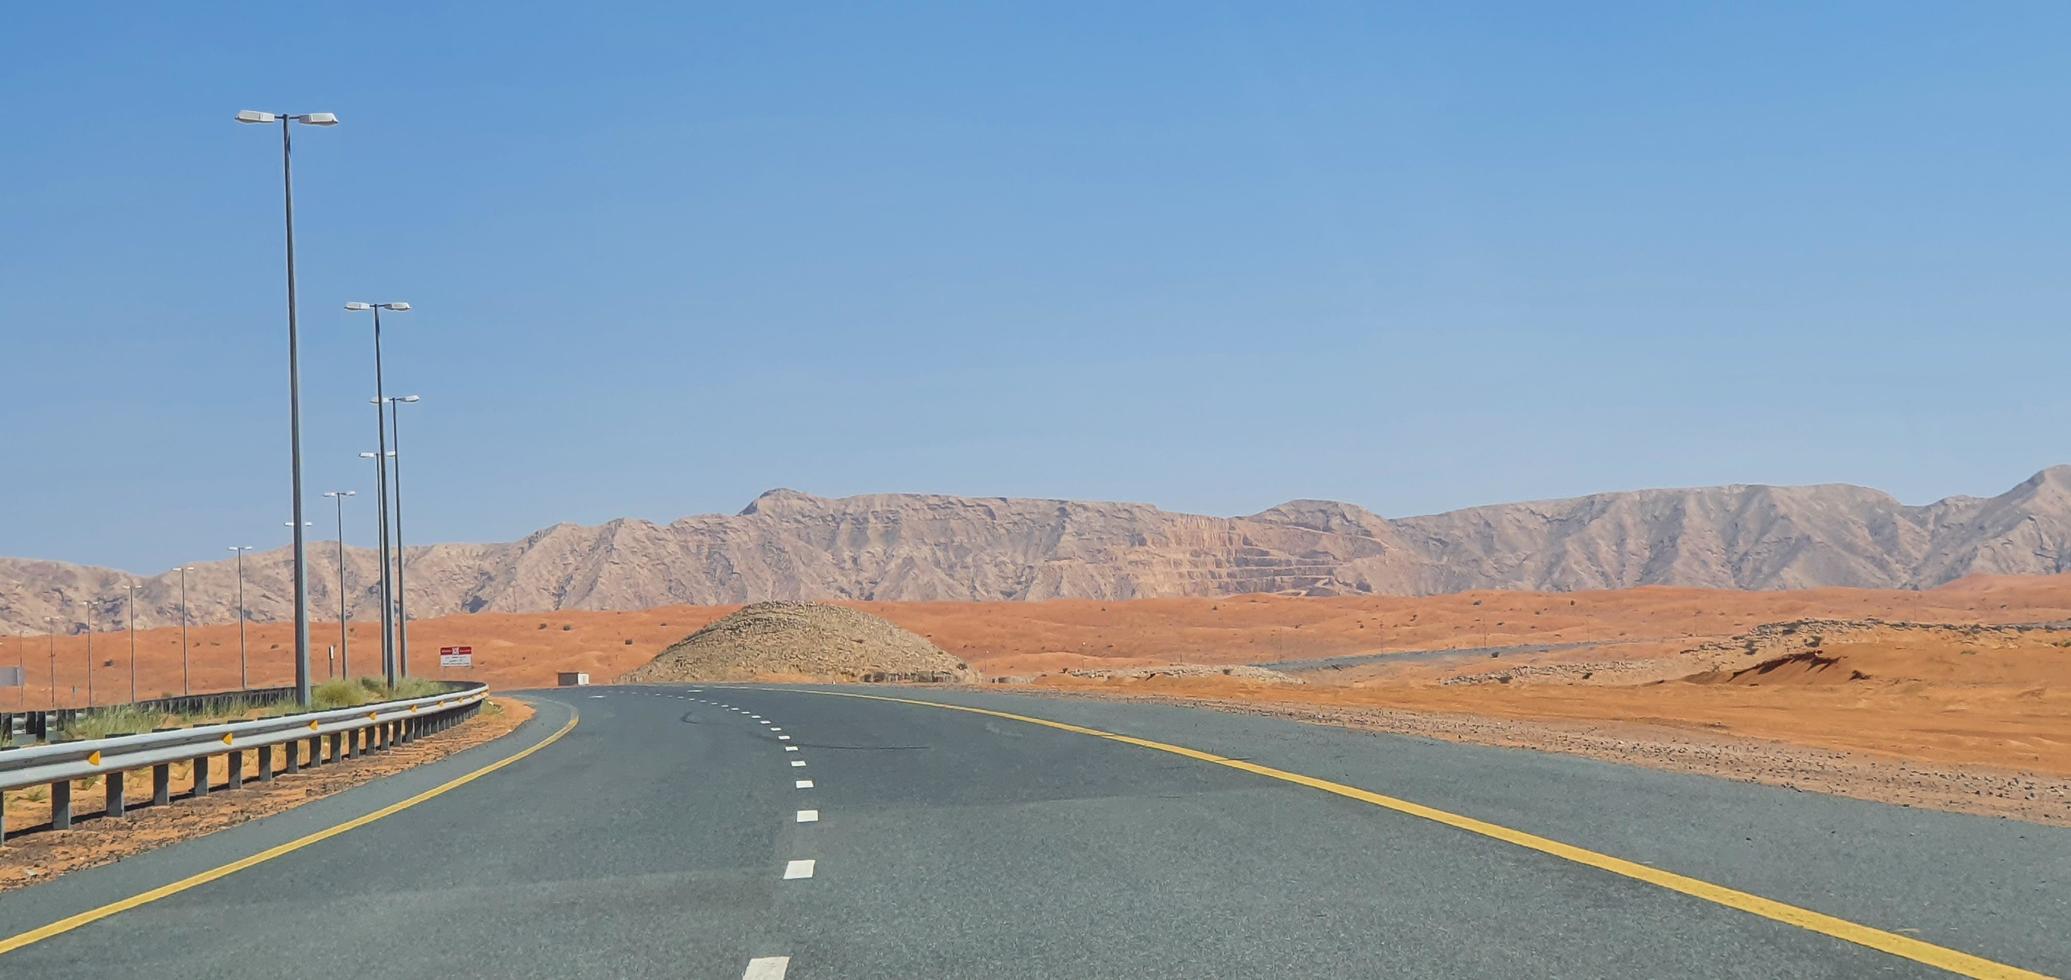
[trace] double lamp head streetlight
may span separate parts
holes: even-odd
[[[400,556],[391,550],[391,511],[389,489],[390,445],[383,374],[381,317],[382,311],[407,312],[412,308],[406,301],[376,302],[353,301],[345,304],[345,309],[354,312],[371,312],[372,318],[376,389],[373,401],[377,411],[377,452],[371,456],[376,465],[377,489],[377,522],[380,529],[378,556],[381,563],[380,587],[383,675],[392,688],[399,675],[408,675],[407,663],[398,652],[393,608],[400,590],[391,575],[391,558]]]
[[[251,110],[241,110],[236,115],[236,121],[248,124],[269,124],[278,122],[284,124],[289,121],[316,126],[333,126],[338,124],[339,120],[336,114],[327,112],[295,114],[270,112]]]
[[[307,705],[311,700],[308,648],[307,576],[303,519],[299,361],[291,138],[291,122],[320,127],[337,126],[339,119],[334,113],[281,113],[241,109],[234,118],[241,124],[280,124],[284,211],[291,447],[291,504],[294,525],[292,537],[292,569],[295,633],[295,682],[297,703]]]

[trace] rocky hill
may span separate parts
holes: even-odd
[[[774,601],[751,604],[697,631],[624,676],[626,682],[734,681],[776,677],[845,681],[921,683],[978,681],[978,672],[924,638],[873,615],[845,607],[811,602]]]
[[[1263,592],[1306,595],[1438,593],[1482,588],[1576,590],[1660,584],[1750,589],[1826,586],[1928,588],[1971,574],[2043,574],[2064,571],[2071,556],[2071,469],[2056,466],[1991,499],[1958,497],[1910,507],[1878,491],[1852,486],[1743,486],[1608,493],[1564,500],[1490,506],[1391,520],[1344,502],[1298,500],[1243,518],[1175,514],[1145,504],[893,494],[827,499],[788,490],[770,490],[734,516],[695,516],[664,525],[626,518],[598,526],[555,525],[513,543],[413,546],[407,564],[411,612],[423,616],[482,610],[629,609],[672,603],[733,603],[775,599],[983,600],[1100,599]],[[49,561],[0,559],[0,630],[41,631],[48,616],[63,630],[77,630],[90,614],[105,629],[125,622],[128,584],[137,582],[139,625],[177,623],[180,581]],[[286,550],[247,556],[246,609],[258,620],[289,616]],[[236,617],[233,563],[220,560],[189,572],[188,591],[195,622],[224,622]],[[334,547],[319,543],[310,550],[313,616],[333,620],[339,600]],[[372,556],[355,548],[348,551],[346,603],[360,619],[375,614]]]

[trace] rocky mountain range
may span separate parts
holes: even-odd
[[[1751,485],[1606,493],[1571,499],[1480,507],[1392,520],[1347,503],[1300,499],[1242,518],[1171,513],[1145,504],[893,494],[831,499],[772,489],[734,516],[695,516],[664,524],[625,518],[597,526],[555,525],[508,544],[432,544],[407,551],[406,581],[412,618],[482,610],[629,609],[674,603],[718,604],[774,599],[979,600],[1103,599],[1266,592],[1303,595],[1426,594],[1479,589],[1585,590],[1659,584],[1744,589],[1785,589],[1821,586],[1928,588],[1971,574],[2043,574],[2063,571],[2071,560],[2071,467],[2052,467],[1994,498],[1955,497],[1910,507],[1879,491],[1848,485],[1785,487]],[[0,629],[77,631],[91,617],[101,630],[126,625],[133,584],[140,627],[179,622],[180,575],[141,577],[110,569],[39,560],[0,558]],[[288,619],[292,606],[287,549],[247,555],[244,607],[255,620]],[[185,583],[192,622],[231,622],[238,606],[234,563],[227,560],[193,566]],[[376,615],[375,558],[367,549],[347,549],[344,601],[355,620]],[[310,546],[312,616],[335,622],[340,598],[335,545]]]

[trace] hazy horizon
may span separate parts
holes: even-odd
[[[514,541],[558,525],[594,526],[616,520],[637,520],[660,526],[693,519],[736,517],[750,503],[770,494],[789,491],[827,500],[863,496],[950,496],[968,499],[1025,499],[1096,504],[1143,504],[1165,511],[1223,518],[1249,517],[1275,506],[1306,500],[1330,500],[1326,498],[1291,497],[1250,511],[1225,514],[1180,510],[1160,505],[1157,501],[1084,498],[1035,497],[1013,494],[950,494],[932,491],[863,490],[841,495],[821,494],[794,487],[770,487],[731,510],[694,512],[667,516],[622,514],[596,521],[552,521],[503,538],[454,540],[412,540],[410,548],[440,544],[494,544]],[[1441,510],[1404,514],[1389,514],[1376,511],[1358,501],[1342,500],[1331,501],[1362,507],[1387,520],[1410,519],[1484,507],[1559,501],[1584,497],[1622,493],[1691,491],[1737,487],[1801,488],[1823,486],[1851,486],[1885,493],[1907,508],[1924,506],[1952,499],[1995,497],[2049,470],[2071,468],[2071,464],[2049,464],[2023,480],[1985,493],[1949,493],[1925,499],[1903,499],[1878,488],[1849,483],[1795,484],[1736,483],[1705,486],[1609,488],[1566,497],[1484,501]],[[139,569],[101,563],[74,561],[63,556],[0,554],[0,558],[55,562],[106,568],[145,576],[161,574],[159,570]],[[313,527],[307,541],[334,544],[338,539],[336,533]],[[348,532],[347,543],[350,547],[372,549],[373,543],[355,543]],[[256,550],[264,552],[289,548],[288,541]],[[196,561],[215,561],[205,557]]]

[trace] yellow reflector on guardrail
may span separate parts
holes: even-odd
[[[234,741],[234,734],[226,732],[222,737],[221,742],[226,745],[231,745]]]
[[[97,766],[101,764],[102,758],[102,753],[97,750],[89,755],[86,761],[90,765]]]

